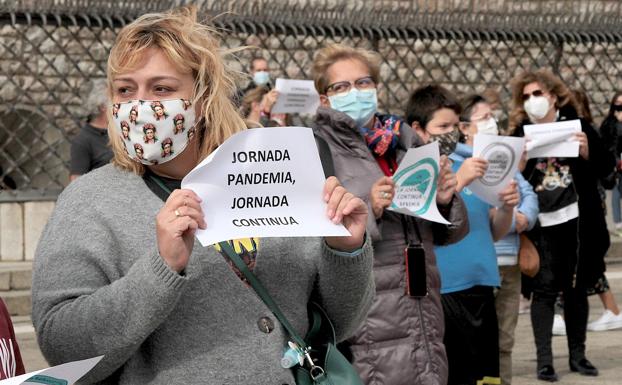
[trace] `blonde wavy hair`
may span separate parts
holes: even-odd
[[[354,48],[340,44],[332,44],[321,49],[315,54],[311,72],[314,82],[315,87],[319,94],[325,94],[328,86],[329,86],[326,72],[331,65],[338,61],[353,59],[358,60],[367,66],[370,72],[370,76],[376,85],[380,82],[380,71],[381,59],[379,55],[375,52],[359,48]]]
[[[540,69],[536,71],[526,71],[513,78],[510,84],[512,94],[511,97],[511,110],[509,116],[509,124],[508,128],[509,134],[512,134],[528,117],[524,109],[523,92],[524,88],[529,84],[536,82],[546,91],[556,98],[555,107],[559,109],[570,104],[578,112],[577,104],[570,90],[560,78],[547,69]]]
[[[117,75],[135,69],[140,63],[147,49],[156,47],[162,50],[165,55],[180,71],[191,72],[194,78],[194,86],[191,99],[200,116],[196,127],[197,133],[199,161],[203,159],[228,138],[247,128],[231,99],[236,91],[236,81],[240,75],[226,65],[224,58],[232,53],[241,49],[227,50],[220,47],[218,32],[213,28],[198,21],[196,7],[190,6],[175,9],[161,13],[145,14],[121,30],[111,50],[107,65],[108,95],[111,101],[113,92],[112,79]],[[127,155],[112,118],[112,110],[109,108],[109,135],[114,155],[112,163],[121,168],[142,175],[145,169],[142,164],[133,160]]]

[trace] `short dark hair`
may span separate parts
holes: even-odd
[[[482,96],[478,94],[473,94],[468,96],[462,100],[462,112],[460,115],[460,121],[465,122],[470,122],[472,113],[475,106],[480,103],[488,103],[488,101]]]
[[[264,62],[268,63],[268,60],[262,56],[256,56],[251,58],[250,65],[251,69],[254,69],[256,60],[257,61],[266,61]]]
[[[434,113],[439,110],[445,108],[451,109],[459,116],[462,110],[459,102],[449,90],[439,85],[428,85],[417,88],[409,98],[405,112],[408,124],[412,124],[417,121],[423,130],[432,118]]]

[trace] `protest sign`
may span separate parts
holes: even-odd
[[[325,180],[312,129],[303,127],[276,127],[243,131],[231,137],[187,175],[182,181],[182,188],[192,189],[202,200],[201,204],[207,225],[207,229],[197,231],[196,236],[204,246],[227,240],[250,237],[339,236],[350,235],[344,226],[333,224],[326,215],[326,204],[323,200],[323,191]]]
[[[528,153],[528,158],[549,157],[577,157],[579,153],[579,142],[573,139],[575,134],[581,132],[581,125],[580,120],[570,120],[568,121],[562,121],[551,123],[527,125],[524,126],[524,133],[527,140],[526,148]]]
[[[277,78],[275,84],[275,90],[280,93],[271,111],[273,113],[290,113],[315,114],[319,104],[319,95],[316,90],[312,80],[298,80]]]
[[[396,191],[392,202],[388,210],[444,224],[450,224],[439,212],[436,203],[437,186],[439,174],[439,147],[437,141],[423,146],[409,149],[394,174],[393,179],[395,183]]]
[[[476,134],[474,138],[473,157],[477,157],[485,159],[488,163],[488,167],[486,172],[483,177],[475,180],[468,186],[470,190],[482,200],[494,206],[498,207],[503,204],[499,199],[499,194],[510,183],[517,171],[521,156],[524,150],[525,142],[524,138],[511,137],[492,135]]]
[[[104,356],[100,356],[84,360],[67,363],[41,370],[36,371],[4,380],[0,381],[0,385],[39,385],[43,384],[52,385],[69,385],[73,384],[91,370]]]

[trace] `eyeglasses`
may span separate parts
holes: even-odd
[[[495,116],[490,112],[480,116],[475,117],[471,117],[470,122],[477,122],[486,121],[492,118],[496,120],[497,120]]]
[[[543,94],[545,93],[541,90],[536,90],[531,93],[529,94],[530,93],[525,94],[525,92],[522,96],[522,100],[524,101],[526,101],[532,96],[537,97],[545,95]]]
[[[365,76],[367,77],[360,78],[354,81],[354,83],[348,81],[344,81],[338,82],[331,84],[326,87],[326,93],[330,92],[334,94],[349,92],[353,86],[358,90],[365,90],[375,88],[375,83],[371,76]]]
[[[612,110],[617,112],[621,112],[622,110],[622,105],[615,105],[615,103],[612,107]]]

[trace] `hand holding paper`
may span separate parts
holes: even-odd
[[[484,174],[473,180],[469,186],[469,189],[482,200],[494,206],[499,207],[504,204],[501,193],[510,184],[518,170],[518,168],[525,144],[524,138],[475,134],[474,138],[473,157],[470,159],[482,159],[486,161],[487,165]]]
[[[205,229],[207,226],[201,206],[200,207],[201,200],[192,190],[182,189],[173,191],[156,217],[156,231],[159,253],[169,267],[175,271],[180,272],[185,269],[190,257],[193,248],[196,229]]]
[[[451,162],[445,154],[440,157],[440,171],[438,183],[438,190],[436,200],[437,204],[445,206],[450,203],[456,191],[457,186],[458,182],[456,174],[453,173],[451,166]]]
[[[381,217],[385,209],[390,206],[395,194],[395,182],[389,177],[385,176],[376,181],[372,186],[370,193],[370,201],[374,217],[378,219]]]
[[[551,123],[528,125],[524,125],[524,131],[527,144],[528,158],[549,157],[578,157],[580,144],[575,135],[581,132],[581,125],[580,120],[563,121]]]
[[[402,214],[416,216],[427,220],[444,224],[450,224],[438,211],[436,198],[440,171],[439,166],[439,147],[437,141],[426,145],[408,150],[393,177],[396,187],[395,196],[388,209]]]
[[[326,180],[324,188],[324,199],[327,204],[327,216],[336,224],[343,223],[346,229],[350,232],[351,236],[326,237],[326,242],[331,248],[342,251],[352,251],[361,247],[363,243],[366,229],[368,212],[367,205],[362,200],[346,190],[339,182],[336,177],[332,176]]]
[[[225,240],[250,237],[317,236],[349,236],[348,232],[343,226],[331,222],[327,215],[324,189],[325,179],[312,130],[304,127],[279,127],[243,131],[231,137],[187,175],[182,182],[182,188],[192,190],[201,198],[200,207],[205,216],[206,228],[202,229],[197,225],[196,236],[203,245],[207,246]]]
[[[457,173],[459,192],[465,187],[471,184],[475,180],[480,178],[484,176],[488,167],[488,162],[484,159],[477,157],[473,156],[464,160]]]

